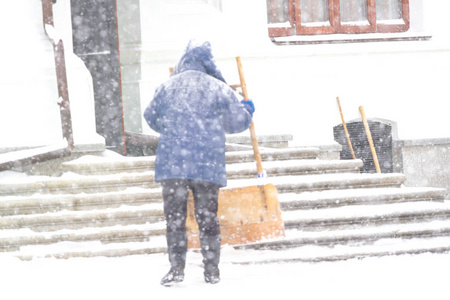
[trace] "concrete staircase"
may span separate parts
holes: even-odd
[[[237,263],[261,263],[279,261],[320,261],[395,254],[450,251],[450,203],[444,200],[447,190],[437,188],[412,188],[402,187],[406,177],[401,174],[358,174],[358,168],[362,166],[361,160],[347,161],[317,159],[320,149],[306,148],[261,149],[264,167],[269,175],[268,181],[277,186],[286,229],[286,237],[244,245],[232,246],[241,254],[232,260]],[[160,187],[154,181],[154,157],[102,157],[86,156],[60,165],[62,177],[34,176],[21,176],[15,173],[4,173],[0,180],[0,252],[27,260],[36,257],[55,257],[60,258],[106,256],[110,257],[165,252],[165,228]],[[256,170],[252,151],[227,152],[227,170],[229,178],[229,188],[256,184]]]

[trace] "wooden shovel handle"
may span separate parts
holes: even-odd
[[[347,141],[350,149],[351,153],[353,159],[357,159],[356,158],[352,145],[350,137],[345,121],[339,98],[340,97],[336,97],[337,102],[340,113],[341,118]]]
[[[249,128],[251,140],[253,148],[255,161],[256,161],[257,169],[257,174],[261,176],[264,172],[262,165],[261,156],[259,150],[259,149],[255,128],[253,120]],[[241,87],[245,102],[249,99],[245,80],[241,61],[240,57],[236,57],[236,59],[240,80],[240,87]]]
[[[363,121],[366,133],[368,139],[372,154],[375,165],[376,171],[377,173],[381,173],[381,172],[377,156],[375,148],[373,142],[372,136],[370,130],[369,125],[366,118],[364,110],[362,106],[359,107],[359,108]]]

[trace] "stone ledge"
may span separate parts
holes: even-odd
[[[276,148],[286,148],[289,146],[289,142],[293,140],[293,136],[289,134],[282,134],[278,135],[265,135],[257,136],[259,146],[263,147]],[[231,135],[226,137],[226,142],[232,144],[251,145],[251,140],[250,136],[238,135]]]
[[[434,139],[425,139],[405,140],[394,140],[393,143],[394,147],[405,147],[426,146],[446,145],[450,145],[450,138],[436,138]]]

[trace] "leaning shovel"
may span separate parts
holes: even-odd
[[[219,203],[218,214],[222,239],[222,244],[228,244],[232,245],[249,243],[258,241],[264,238],[271,238],[284,236],[285,232],[278,199],[276,187],[272,184],[262,184],[264,179],[264,171],[262,165],[254,123],[252,122],[249,128],[257,170],[258,185],[236,188],[225,188],[220,190],[219,195]],[[191,196],[188,202],[188,215],[186,224],[188,233],[188,243],[190,248],[200,248],[198,225],[195,220],[194,206],[194,202]],[[237,64],[240,80],[240,85],[234,85],[241,88],[245,100],[249,100],[240,57],[236,57]]]

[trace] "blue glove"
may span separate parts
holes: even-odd
[[[255,108],[254,104],[252,100],[248,99],[249,100],[242,100],[241,102],[244,106],[249,112],[249,113],[253,115],[254,111],[255,113]]]

